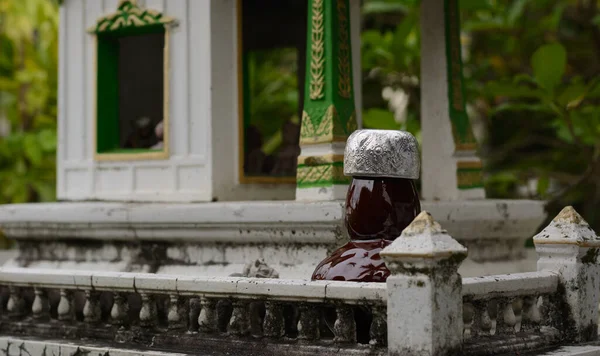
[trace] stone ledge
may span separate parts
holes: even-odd
[[[328,243],[339,244],[342,239],[343,202],[276,202],[228,202],[206,203],[150,203],[72,202],[8,205],[0,206],[0,226],[5,234],[12,239],[84,239],[127,241],[137,240],[156,241],[216,242],[273,243]],[[473,201],[422,202],[422,208],[430,212],[439,223],[455,238],[461,241],[497,239],[508,240],[514,239],[523,240],[532,236],[545,217],[544,202],[528,200],[475,200]]]

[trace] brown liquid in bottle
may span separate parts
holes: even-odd
[[[312,280],[331,280],[365,282],[385,282],[390,273],[379,254],[382,249],[391,244],[421,211],[419,198],[413,181],[409,179],[395,178],[368,178],[354,177],[347,193],[346,204],[345,223],[351,242],[340,248],[318,265],[312,276]]]

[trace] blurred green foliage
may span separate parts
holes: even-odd
[[[0,203],[21,203],[33,201],[51,201],[55,199],[55,174],[58,50],[57,46],[58,26],[58,3],[48,0],[0,0],[0,123],[4,128],[4,137],[0,137]]]
[[[573,205],[596,229],[600,229],[600,89],[598,85],[600,65],[600,21],[599,0],[460,0],[465,82],[471,122],[479,133],[481,155],[485,161],[487,195],[491,198],[539,198],[548,200],[547,212],[551,218],[565,205]],[[406,80],[419,75],[419,1],[395,0],[365,0],[362,42],[362,61],[364,80],[364,123],[366,127],[401,128],[419,134],[420,100],[418,80]],[[384,87],[400,89],[409,95],[406,118],[398,123],[381,94]]]
[[[298,73],[297,52],[295,48],[278,48],[269,50],[253,51],[247,54],[247,72],[246,77],[248,89],[246,100],[248,124],[257,128],[263,138],[263,151],[267,154],[272,154],[280,147],[282,140],[281,128],[286,121],[291,120],[298,123],[297,115],[299,104],[297,71]]]

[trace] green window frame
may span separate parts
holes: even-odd
[[[164,159],[169,157],[169,46],[169,30],[175,23],[174,19],[164,16],[155,10],[139,8],[135,0],[121,0],[116,11],[97,20],[96,26],[89,30],[96,38],[96,76],[95,91],[96,102],[95,119],[95,159],[101,161]],[[119,39],[125,37],[150,35],[154,34],[164,36],[163,65],[163,121],[163,144],[161,149],[125,149],[120,147],[119,78],[119,57],[120,53]]]

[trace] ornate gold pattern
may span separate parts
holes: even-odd
[[[337,0],[337,4],[339,27],[339,41],[338,66],[339,74],[338,91],[340,96],[347,99],[351,98],[351,79],[349,34],[348,27],[349,29],[349,21],[347,15],[347,8],[345,0]]]
[[[312,186],[336,184],[344,184],[349,182],[349,177],[346,177],[343,172],[343,166],[341,165],[325,164],[327,165],[313,166],[299,166],[297,172],[297,182],[298,186],[308,187]]]
[[[462,171],[458,170],[457,173],[457,183],[459,189],[467,189],[478,188],[483,187],[483,174],[481,170],[470,170]]]
[[[329,163],[342,162],[344,161],[344,155],[330,154],[318,156],[302,156],[298,157],[298,164],[300,165],[313,166],[327,164]]]
[[[353,132],[358,129],[356,117],[356,113],[357,112],[353,111],[347,122],[346,126],[347,130],[347,134],[349,135]]]
[[[119,4],[117,11],[107,15],[98,19],[96,26],[90,31],[98,33],[118,30],[125,27],[140,27],[160,24],[165,25],[174,23],[174,19],[164,16],[160,13],[154,10],[148,9],[143,10],[138,6],[136,1],[132,0],[122,0]]]
[[[324,98],[325,76],[324,65],[325,61],[324,24],[324,0],[314,0],[312,4],[312,19],[311,42],[310,84],[310,91],[309,95],[312,100],[318,100]]]
[[[459,189],[467,189],[478,188],[483,187],[483,171],[482,173],[483,165],[479,159],[474,161],[461,161],[457,162],[457,184]]]
[[[477,160],[478,161],[461,161],[457,162],[457,168],[460,169],[482,169],[483,167],[483,165],[481,161]]]
[[[311,119],[306,111],[303,111],[303,115],[301,124],[300,143],[301,145],[331,142],[345,142],[347,137],[340,124],[336,124],[339,120],[338,114],[334,105],[330,105],[327,109],[322,120],[316,128]]]

